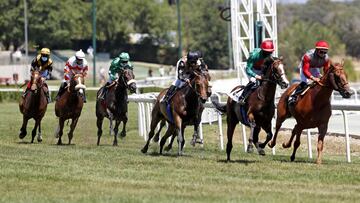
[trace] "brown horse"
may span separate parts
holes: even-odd
[[[275,112],[274,98],[276,89],[276,84],[280,85],[281,88],[286,88],[288,85],[288,81],[285,76],[282,61],[283,60],[270,57],[265,61],[264,78],[259,87],[249,95],[247,102],[244,106],[234,101],[229,97],[226,105],[220,105],[217,101],[213,100],[212,102],[217,109],[227,115],[227,136],[228,140],[226,149],[227,155],[227,160],[230,161],[230,156],[233,145],[232,144],[232,139],[236,125],[240,122],[245,125],[250,126],[251,130],[248,149],[253,146],[251,142],[255,143],[256,147],[260,155],[266,155],[263,149],[272,138],[271,123],[272,118]],[[267,133],[267,137],[265,143],[258,143],[258,137],[261,127]],[[236,86],[233,91],[242,87]]]
[[[298,84],[294,84],[283,93],[279,101],[277,108],[276,131],[273,140],[268,144],[271,148],[275,146],[278,132],[283,122],[288,118],[292,116],[296,119],[297,124],[293,127],[291,138],[287,143],[283,143],[283,148],[288,148],[291,146],[293,139],[296,135],[293,152],[291,156],[291,161],[295,160],[296,151],[300,144],[300,137],[303,129],[313,128],[317,127],[319,131],[317,149],[318,153],[316,163],[321,164],[323,145],[324,138],[328,128],[328,122],[331,115],[331,107],[330,100],[333,90],[339,91],[343,98],[350,98],[352,93],[349,87],[345,71],[344,72],[343,63],[331,64],[330,68],[325,72],[319,83],[312,86],[304,95],[300,95],[298,101],[293,105],[288,106],[288,100],[293,91],[295,90]]]
[[[73,137],[73,133],[77,124],[79,117],[80,117],[84,102],[84,96],[85,92],[84,92],[86,88],[84,84],[84,76],[81,74],[76,74],[70,79],[70,84],[66,87],[67,91],[64,92],[55,103],[55,113],[58,118],[59,116],[59,124],[56,132],[55,137],[59,138],[57,144],[59,145],[63,144],[61,139],[63,134],[64,122],[69,119],[73,120],[72,121],[70,126],[70,130],[68,134],[68,144],[70,144]]]
[[[194,76],[191,80],[190,84],[187,85],[178,91],[176,93],[173,97],[168,105],[160,101],[164,96],[166,92],[166,89],[164,90],[158,95],[157,100],[152,111],[152,118],[149,135],[147,142],[141,151],[146,154],[151,140],[153,138],[155,129],[157,125],[161,120],[165,119],[172,124],[168,128],[174,128],[176,134],[178,138],[179,147],[178,151],[178,155],[182,155],[184,143],[184,139],[182,131],[183,127],[189,123],[193,123],[195,118],[198,116],[198,111],[200,103],[204,103],[208,97],[208,82],[207,77],[200,73],[194,71]],[[160,154],[162,151],[162,146],[165,142],[168,136],[172,134],[172,130],[168,130],[169,132],[161,139],[160,146]]]
[[[47,91],[47,86],[42,80],[39,71],[33,71],[31,78],[31,87],[25,97],[21,97],[19,104],[20,111],[23,115],[23,123],[19,134],[19,138],[22,139],[26,136],[27,132],[26,131],[27,124],[29,119],[33,118],[35,121],[35,125],[32,131],[32,138],[31,142],[32,144],[36,135],[37,128],[39,127],[37,140],[40,142],[42,141],[41,130],[41,121],[45,114],[47,107],[47,101],[45,93]]]
[[[128,106],[128,97],[127,88],[133,93],[137,92],[136,91],[136,86],[135,77],[131,69],[125,69],[119,73],[119,77],[118,80],[109,85],[107,94],[106,94],[104,102],[98,99],[96,102],[96,110],[98,133],[98,138],[97,145],[101,144],[100,143],[100,139],[102,135],[102,126],[104,117],[107,117],[110,121],[110,135],[114,132],[114,138],[113,145],[117,146],[118,143],[117,138],[118,132],[118,128],[121,122],[123,122],[123,128],[120,134],[122,138],[126,136],[126,124],[128,120],[128,114],[127,116]],[[115,120],[115,129],[112,128],[112,121]],[[102,90],[101,88],[96,95],[99,95]]]

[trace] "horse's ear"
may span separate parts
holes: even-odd
[[[344,66],[345,61],[344,58],[341,60],[341,66]]]
[[[284,58],[282,57],[284,56],[280,56],[279,59],[281,61],[283,61]]]

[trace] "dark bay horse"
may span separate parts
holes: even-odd
[[[109,85],[107,94],[104,101],[97,99],[96,104],[96,110],[98,134],[98,138],[97,145],[101,144],[100,143],[100,139],[102,135],[102,126],[104,117],[107,117],[110,121],[110,135],[114,132],[114,138],[113,145],[117,146],[118,143],[117,138],[118,132],[118,128],[121,122],[123,122],[123,128],[120,134],[121,138],[126,136],[126,124],[128,120],[128,114],[127,116],[128,108],[128,97],[127,88],[133,93],[137,92],[136,91],[136,84],[135,77],[131,69],[125,69],[119,73],[119,77],[116,81]],[[115,127],[116,128],[112,129],[112,121],[115,120]],[[96,95],[99,96],[101,88]]]
[[[271,121],[275,112],[274,98],[277,84],[282,88],[285,88],[289,85],[285,75],[283,65],[281,59],[269,57],[265,62],[264,73],[264,78],[258,88],[249,95],[247,102],[244,106],[234,101],[229,96],[226,105],[220,105],[217,101],[213,100],[212,102],[217,109],[227,115],[227,136],[228,140],[226,149],[227,155],[227,160],[230,161],[230,156],[233,145],[232,144],[232,140],[235,128],[239,121],[246,126],[250,126],[251,130],[248,149],[254,143],[260,155],[266,155],[263,149],[272,138],[273,135],[271,129]],[[258,137],[261,127],[267,134],[266,140],[263,144],[258,142]],[[238,86],[232,91],[242,87]]]
[[[57,144],[59,145],[63,144],[61,139],[63,134],[64,122],[69,119],[73,120],[72,121],[70,126],[70,130],[68,133],[68,144],[70,144],[73,137],[73,133],[77,124],[79,118],[81,114],[84,102],[84,96],[86,87],[84,84],[84,76],[81,74],[76,74],[70,79],[70,84],[66,87],[66,91],[59,97],[55,104],[55,115],[59,118],[59,122],[57,130],[55,134],[55,138],[59,138]]]
[[[45,114],[47,107],[48,102],[47,101],[45,93],[47,91],[47,86],[42,80],[39,71],[33,71],[31,78],[31,87],[25,97],[21,97],[19,104],[20,111],[23,115],[23,121],[21,129],[20,128],[19,138],[22,139],[26,136],[27,132],[26,131],[27,124],[29,119],[33,118],[35,121],[35,125],[32,131],[32,138],[31,142],[32,144],[36,135],[37,127],[38,129],[38,136],[37,138],[38,142],[42,142],[41,129],[41,121]]]
[[[285,91],[282,95],[277,106],[276,131],[273,140],[268,144],[271,148],[275,146],[278,132],[283,122],[288,118],[292,116],[296,119],[296,124],[293,129],[291,137],[287,143],[283,143],[283,148],[290,148],[293,140],[296,134],[293,152],[291,156],[291,161],[295,160],[296,151],[300,144],[300,137],[303,129],[314,128],[318,128],[319,131],[317,148],[318,153],[316,163],[321,165],[322,159],[322,154],[324,138],[327,132],[329,119],[331,115],[331,105],[330,100],[333,90],[339,91],[343,98],[350,98],[352,94],[347,79],[346,74],[343,67],[343,63],[336,63],[331,65],[330,68],[325,72],[319,83],[315,83],[304,95],[300,95],[298,101],[293,105],[288,106],[288,99],[297,86],[299,84],[294,84]]]
[[[194,76],[190,83],[181,89],[177,91],[170,101],[169,105],[159,101],[165,96],[166,90],[161,91],[157,98],[157,100],[152,111],[152,118],[149,135],[147,142],[141,151],[146,154],[151,140],[153,138],[155,129],[160,121],[164,119],[171,123],[168,128],[174,128],[174,131],[178,139],[179,147],[178,151],[178,155],[182,155],[184,143],[184,139],[182,130],[184,126],[190,123],[194,123],[194,118],[195,120],[199,113],[198,111],[200,103],[206,102],[208,95],[208,82],[207,77],[200,73],[194,71]],[[160,153],[162,152],[162,148],[167,138],[172,134],[173,130],[168,130],[164,137],[163,136],[160,142]]]

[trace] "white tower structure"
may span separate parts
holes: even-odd
[[[277,39],[277,25],[276,4],[276,0],[231,0],[231,6],[230,4],[231,14],[231,19],[232,41],[233,50],[234,66],[237,71],[237,75],[239,80],[242,85],[248,82],[248,79],[245,72],[246,63],[246,59],[249,57],[249,53],[253,50],[255,45],[254,36],[254,5],[256,2],[257,21],[262,21],[264,26],[262,32],[263,34],[262,39],[268,38],[273,40],[275,46],[275,50],[274,54],[276,57],[278,52]]]

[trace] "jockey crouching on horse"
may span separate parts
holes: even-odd
[[[47,84],[45,82],[46,79],[50,78],[50,74],[53,68],[52,65],[53,63],[51,59],[50,58],[50,49],[46,48],[42,48],[39,54],[32,60],[31,64],[31,68],[30,72],[32,73],[34,71],[39,71],[41,76],[41,79],[42,81],[46,87],[47,91],[45,93],[47,100],[48,103],[52,102],[51,101]],[[24,92],[23,97],[25,97],[31,87],[31,82],[29,82],[25,91]]]
[[[330,66],[330,60],[328,54],[327,54],[329,47],[328,43],[326,41],[320,40],[322,41],[318,41],[315,45],[315,49],[312,49],[306,52],[307,53],[303,56],[299,66],[301,81],[302,81],[297,87],[294,92],[290,97],[290,99],[288,103],[291,105],[295,104],[298,96],[301,93],[308,87],[308,79],[310,79],[315,82],[319,82],[321,77],[320,68],[324,68],[324,70],[328,69]]]
[[[201,70],[206,68],[208,68],[201,57],[201,53],[198,51],[191,51],[189,52],[188,52],[187,56],[183,57],[177,62],[176,69],[176,78],[177,78],[172,84],[166,93],[166,94],[161,102],[166,102],[164,103],[168,104],[170,100],[175,94],[177,90],[181,88],[186,84],[190,84],[190,80],[191,80],[193,76],[193,72],[197,70],[197,71],[201,72],[206,70]]]
[[[262,70],[265,58],[270,57],[274,50],[274,46],[272,41],[270,40],[266,40],[261,43],[260,48],[255,48],[250,54],[250,56],[247,61],[246,72],[249,77],[249,82],[245,87],[243,92],[239,99],[239,103],[243,106],[246,102],[246,100],[250,93],[260,85],[260,80],[262,80]]]
[[[119,74],[122,70],[129,69],[133,70],[133,66],[130,61],[130,57],[128,53],[124,52],[122,52],[121,54],[112,61],[109,70],[109,79],[107,83],[104,86],[98,97],[100,100],[104,100],[109,86],[115,81],[118,79],[119,75]]]
[[[81,49],[75,53],[75,56],[70,57],[66,63],[66,64],[64,68],[64,79],[59,89],[58,93],[56,97],[57,101],[60,97],[65,91],[65,89],[69,84],[72,77],[77,74],[83,74],[84,78],[87,74],[88,68],[88,64],[86,59],[85,58],[85,54]],[[86,103],[86,98],[84,92],[84,103]]]

